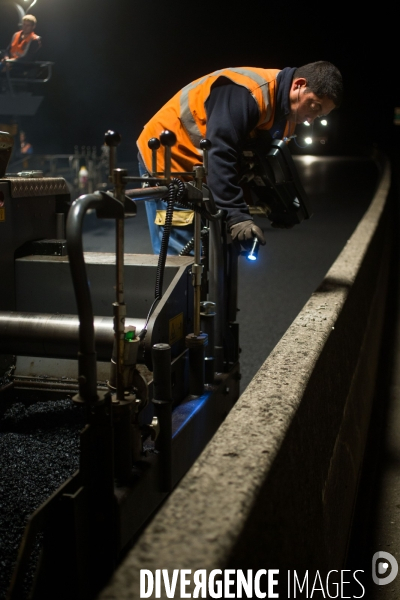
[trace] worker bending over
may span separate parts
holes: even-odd
[[[251,67],[225,68],[206,75],[187,85],[162,107],[145,126],[137,141],[140,173],[151,172],[152,158],[148,144],[149,138],[158,137],[165,129],[175,133],[178,142],[171,148],[171,171],[193,171],[194,166],[202,163],[202,152],[199,146],[200,139],[206,138],[212,143],[209,153],[207,183],[217,207],[225,211],[227,228],[233,238],[245,244],[256,236],[262,245],[266,243],[261,229],[254,224],[238,181],[238,164],[241,152],[247,140],[262,133],[269,132],[269,138],[288,140],[294,133],[296,125],[305,122],[312,123],[315,118],[328,115],[334,108],[339,106],[342,98],[342,78],[338,69],[329,62],[319,61],[298,68],[270,69]],[[154,253],[159,252],[162,235],[162,213],[157,211],[165,211],[166,202],[145,202]],[[182,219],[177,219],[182,223],[171,230],[169,254],[178,254],[182,247],[192,235],[192,227]],[[163,152],[157,151],[157,171],[164,171]]]

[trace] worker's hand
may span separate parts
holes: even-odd
[[[230,228],[230,233],[234,242],[236,240],[246,247],[253,242],[254,238],[258,239],[261,245],[267,244],[262,231],[258,226],[254,224],[253,220],[248,220],[237,223]]]

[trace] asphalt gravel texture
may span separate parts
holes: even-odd
[[[85,424],[83,410],[69,399],[53,401],[40,401],[28,406],[20,402],[14,403],[4,414],[0,421],[0,599],[5,598],[14,567],[23,533],[29,516],[70,476],[79,468],[79,434]],[[40,536],[38,536],[25,579],[26,598],[32,583],[37,561],[40,551]]]

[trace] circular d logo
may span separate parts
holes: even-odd
[[[391,583],[396,577],[398,573],[398,564],[396,559],[390,553],[383,551],[379,551],[374,554],[372,560],[372,577],[375,584],[380,585],[385,585]]]

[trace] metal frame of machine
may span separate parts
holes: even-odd
[[[167,131],[161,137],[165,154],[165,174],[153,173],[154,188],[125,190],[127,183],[140,180],[115,167],[115,149],[120,137],[110,131],[105,138],[110,148],[110,180],[115,190],[82,196],[70,205],[64,179],[6,175],[0,182],[6,248],[1,267],[7,281],[7,293],[3,295],[0,316],[0,348],[3,371],[9,378],[0,391],[3,408],[17,393],[19,398],[33,393],[37,399],[55,393],[74,394],[74,401],[85,406],[87,425],[81,434],[80,469],[31,515],[23,537],[9,593],[10,599],[19,597],[37,531],[43,531],[43,546],[30,597],[44,599],[56,592],[60,598],[91,598],[99,591],[113,571],[124,549],[198,456],[239,396],[238,327],[230,315],[236,315],[236,294],[229,299],[225,283],[235,290],[237,252],[220,241],[224,236],[219,220],[221,213],[208,212],[209,198],[203,198],[204,167],[196,167],[192,184],[184,184],[170,173],[170,149],[175,137]],[[195,209],[194,257],[152,257],[124,256],[124,219],[136,213],[135,199],[169,197],[172,205],[177,195]],[[82,253],[82,220],[89,209],[94,209],[98,217],[116,220],[116,255]],[[158,285],[153,299],[141,289],[140,269],[155,272]],[[200,229],[202,216],[210,222],[210,252],[201,257]],[[137,289],[139,318],[131,318],[129,304]],[[43,282],[43,302],[34,295],[34,282]],[[46,281],[57,282],[58,293],[52,295],[46,292]],[[106,298],[110,313],[93,314],[93,307],[104,306]],[[58,309],[62,297],[63,309],[76,305],[78,314],[68,314]],[[115,302],[109,302],[111,288],[116,290]],[[33,291],[28,295],[22,293],[27,284]],[[165,272],[168,289],[162,290]],[[71,294],[71,276],[75,297]],[[96,289],[96,276],[101,282]]]

